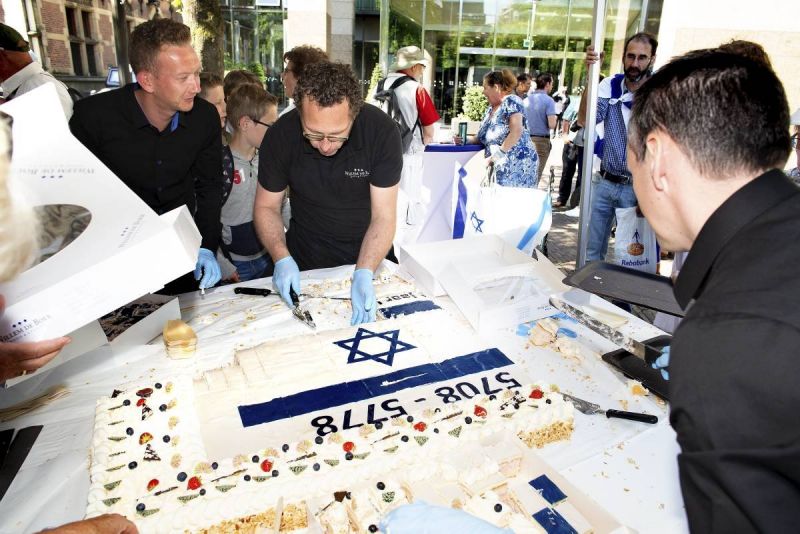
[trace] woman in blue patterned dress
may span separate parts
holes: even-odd
[[[476,136],[470,137],[466,142],[485,145],[485,155],[488,159],[487,164],[493,164],[497,185],[519,187],[536,187],[537,181],[538,157],[530,137],[522,101],[514,92],[517,81],[513,73],[508,68],[501,71],[493,71],[484,76],[483,83],[484,93],[490,103]]]

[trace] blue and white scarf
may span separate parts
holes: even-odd
[[[598,87],[598,99],[608,99],[608,106],[605,111],[604,117],[596,124],[594,150],[594,165],[595,169],[599,170],[603,153],[605,132],[604,127],[605,119],[610,111],[610,107],[622,102],[621,111],[626,133],[630,117],[633,101],[634,93],[629,91],[624,93],[625,85],[625,78],[624,74],[618,74],[614,76],[603,80]]]

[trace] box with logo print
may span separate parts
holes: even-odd
[[[13,116],[13,153],[9,178],[9,186],[37,209],[43,238],[39,261],[12,281],[0,285],[0,294],[4,295],[8,307],[0,320],[0,342],[37,341],[67,335],[143,295],[157,291],[166,283],[194,269],[200,242],[200,235],[186,206],[158,216],[70,133],[52,86],[47,84],[3,106],[3,111]]]

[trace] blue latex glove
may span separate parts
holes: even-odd
[[[351,325],[355,325],[367,322],[374,322],[376,319],[377,303],[372,282],[373,278],[373,272],[368,269],[364,268],[355,270],[352,278],[351,293],[351,302],[353,314],[351,320]]]
[[[199,288],[204,289],[211,288],[219,282],[221,278],[221,270],[214,253],[208,249],[200,248],[196,265],[194,272],[194,278],[200,281]]]
[[[408,533],[419,534],[450,532],[476,534],[513,534],[510,529],[500,529],[484,521],[461,510],[445,507],[429,505],[423,501],[418,501],[411,504],[400,506],[388,514],[380,521],[379,528],[385,534],[404,534]]]
[[[669,380],[669,373],[667,369],[669,365],[670,355],[670,346],[666,346],[666,347],[662,349],[662,355],[651,365],[653,369],[660,369],[662,377],[666,380]]]
[[[292,256],[288,256],[275,263],[272,279],[273,287],[281,296],[284,301],[290,308],[294,307],[291,300],[290,293],[290,287],[293,288],[296,294],[300,295],[300,271],[298,266]]]

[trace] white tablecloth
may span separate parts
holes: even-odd
[[[45,426],[34,447],[0,505],[0,533],[32,532],[82,518],[89,488],[88,461],[96,398],[110,394],[117,385],[130,382],[146,382],[183,374],[191,375],[229,363],[236,348],[256,345],[266,339],[293,332],[302,333],[306,327],[291,317],[287,310],[273,298],[237,297],[231,285],[200,294],[181,295],[182,314],[199,335],[197,356],[188,360],[169,360],[159,339],[147,346],[113,350],[107,346],[0,393],[0,407],[9,406],[59,383],[69,387],[71,395],[30,415],[0,425],[0,429],[41,424]],[[540,451],[542,456],[566,477],[626,525],[638,531],[679,533],[688,531],[678,484],[676,457],[678,450],[674,433],[668,425],[666,407],[637,397],[628,408],[633,411],[642,410],[659,415],[659,423],[653,427],[640,423],[576,414],[576,430],[570,442],[553,444]],[[592,355],[577,365],[550,351],[525,348],[525,340],[511,327],[492,336],[492,342],[509,354],[516,354],[530,374],[553,381],[608,408],[621,408],[619,400],[626,396],[625,380]],[[591,351],[601,353],[614,349],[608,342],[578,327],[581,342]],[[644,339],[661,333],[650,325],[631,317],[625,328],[635,337]],[[347,277],[352,267],[303,273],[310,278]],[[439,303],[454,314],[459,312],[446,297]],[[271,287],[267,279],[240,285]]]

